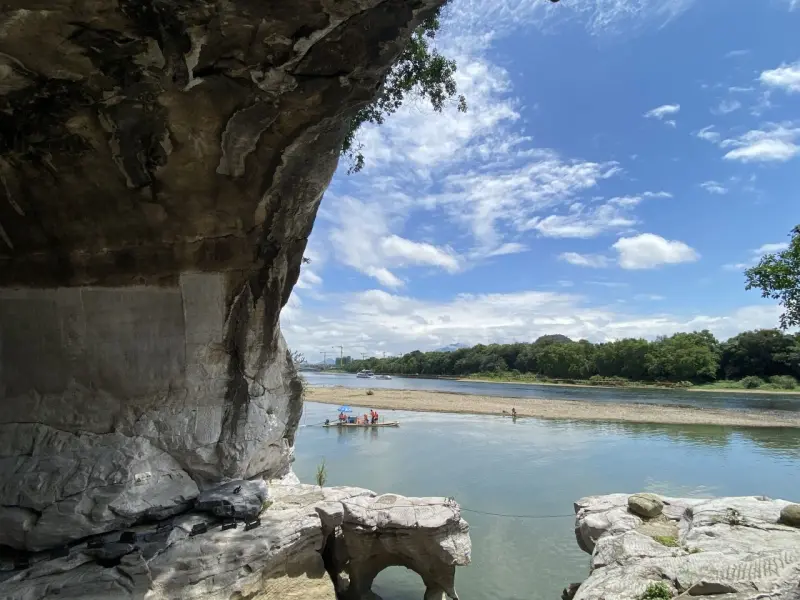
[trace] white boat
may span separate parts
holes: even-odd
[[[356,377],[359,378],[374,378],[374,374],[373,371],[369,370],[362,370],[358,372],[357,371]]]

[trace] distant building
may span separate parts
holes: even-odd
[[[335,365],[338,366],[344,366],[348,365],[353,361],[352,357],[348,356],[343,356],[345,357],[336,358],[335,361]]]

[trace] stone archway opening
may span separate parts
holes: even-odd
[[[371,591],[382,600],[419,600],[424,597],[427,588],[420,576],[412,570],[402,566],[390,566],[381,571],[373,581]]]

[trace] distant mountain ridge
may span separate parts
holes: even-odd
[[[437,349],[436,351],[441,352],[452,352],[459,349],[463,348],[467,348],[472,347],[467,344],[461,343],[453,343],[446,346]]]

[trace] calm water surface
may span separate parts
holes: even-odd
[[[615,389],[591,387],[539,385],[533,384],[491,383],[465,381],[395,377],[391,380],[360,379],[351,374],[337,374],[306,371],[301,374],[311,386],[343,386],[356,388],[421,390],[451,392],[464,394],[521,398],[534,398],[604,402],[680,405],[709,408],[724,408],[734,410],[766,410],[800,412],[800,394],[753,394],[724,392],[690,392],[682,390]]]
[[[405,412],[382,410],[382,417],[401,420],[401,428],[374,430],[359,429],[337,430],[315,426],[328,418],[335,418],[335,407],[307,402],[296,446],[295,471],[304,482],[313,482],[316,466],[324,458],[328,468],[328,485],[351,485],[415,496],[455,496],[465,509],[517,515],[571,515],[573,501],[587,495],[648,490],[671,495],[713,496],[732,495],[766,495],[800,502],[800,437],[797,430],[561,422],[521,419],[516,422],[498,417]],[[576,547],[572,517],[533,519],[493,517],[466,511],[473,543],[472,566],[458,570],[457,587],[462,600],[554,600],[566,583],[581,581],[587,574],[588,557]],[[386,600],[421,600],[424,588],[418,576],[397,566],[381,573],[373,589]]]

